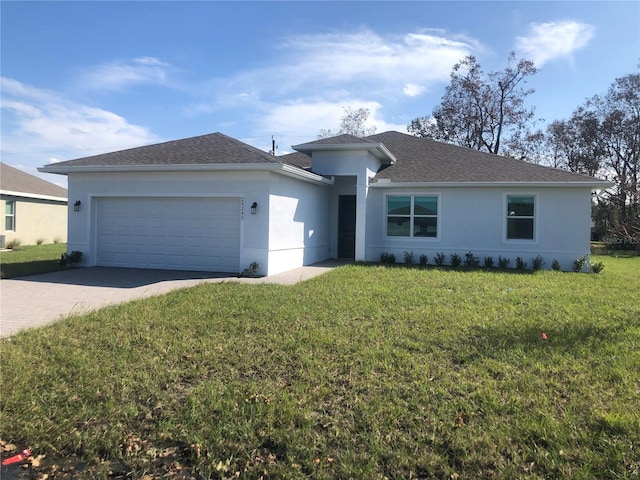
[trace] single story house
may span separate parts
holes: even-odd
[[[276,157],[220,133],[216,133],[94,156],[43,166],[40,171],[67,175],[70,201],[68,249],[82,251],[85,265],[214,271],[238,273],[257,261],[260,274],[271,275],[333,257],[378,262],[382,253],[394,254],[398,261],[403,261],[404,252],[429,256],[430,264],[437,253],[464,255],[470,251],[479,258],[504,256],[511,259],[511,267],[519,255],[531,265],[531,258],[542,255],[548,269],[555,258],[567,270],[577,258],[590,253],[591,191],[610,187],[608,181],[390,131],[362,138],[347,135],[325,138],[294,146],[295,153]]]
[[[4,163],[0,163],[0,207],[4,213],[4,219],[0,236],[0,247],[2,248],[17,240],[23,245],[34,245],[39,242],[43,243],[66,242],[67,238],[67,190],[59,186],[19,170]]]

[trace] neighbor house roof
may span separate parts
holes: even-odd
[[[25,197],[54,200],[67,200],[67,190],[64,188],[10,166],[4,163],[0,163],[0,191],[3,195],[7,195]]]

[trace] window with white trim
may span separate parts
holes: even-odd
[[[527,195],[507,195],[507,217],[506,236],[507,240],[534,240],[535,236],[535,197]]]
[[[387,236],[398,237],[419,237],[436,238],[438,235],[438,196],[418,196],[414,195],[398,196],[390,196],[387,196]]]
[[[15,231],[15,201],[5,201],[5,231]]]

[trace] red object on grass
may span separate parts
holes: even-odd
[[[543,340],[547,340],[547,336],[545,332],[542,332],[541,336]]]
[[[31,454],[30,450],[26,449],[20,453],[6,459],[1,462],[3,466],[12,464],[20,462],[31,456]]]

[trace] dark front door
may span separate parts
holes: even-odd
[[[338,258],[355,258],[355,242],[356,220],[356,195],[339,195],[339,201],[338,224]]]

